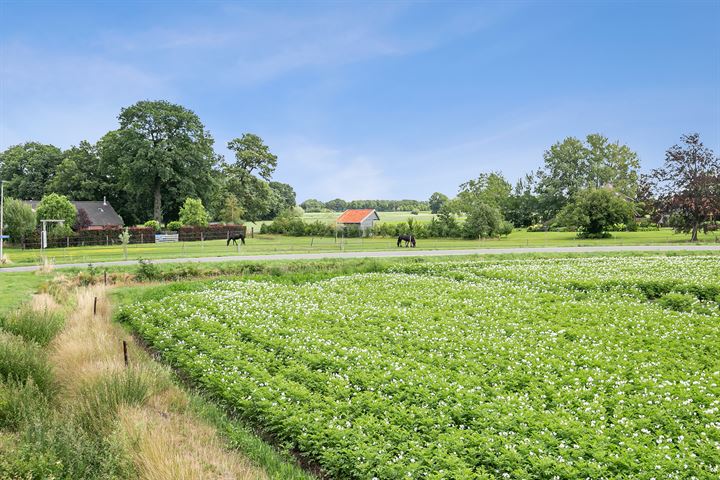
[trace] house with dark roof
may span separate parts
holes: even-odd
[[[120,227],[124,225],[122,218],[116,212],[109,202],[104,199],[101,201],[70,201],[79,213],[83,209],[87,214],[90,224],[86,229],[91,230],[100,230],[105,228]],[[40,202],[36,200],[25,201],[35,210]]]
[[[379,220],[379,217],[375,209],[349,209],[344,212],[337,218],[336,222],[338,226],[356,226],[365,234],[372,229],[375,221]]]

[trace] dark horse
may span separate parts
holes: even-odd
[[[399,247],[401,246],[401,242],[404,241],[405,243],[405,247],[411,246],[414,247],[416,246],[416,241],[414,235],[400,235],[397,240],[397,246]]]
[[[227,244],[225,245],[229,246],[231,241],[236,245],[237,245],[237,240],[240,240],[243,245],[245,245],[245,235],[242,233],[238,233],[236,234],[230,235],[227,240]]]

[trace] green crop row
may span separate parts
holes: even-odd
[[[513,478],[714,478],[720,473],[720,317],[716,301],[670,289],[665,301],[650,301],[635,288],[643,282],[692,286],[702,292],[717,287],[719,275],[715,257],[605,257],[594,259],[452,262],[397,266],[395,272],[353,275],[300,284],[253,281],[217,281],[124,307],[119,314],[168,360],[243,418],[318,465],[332,478],[429,478],[436,479]],[[612,283],[623,288],[584,288],[581,293],[572,282]]]

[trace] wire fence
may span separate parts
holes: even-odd
[[[395,237],[294,237],[275,235],[262,235],[249,232],[245,242],[223,238],[211,240],[202,234],[189,236],[190,240],[167,242],[138,242],[124,247],[117,238],[74,246],[69,242],[64,246],[41,249],[39,244],[32,248],[5,248],[13,266],[39,264],[49,261],[56,263],[91,263],[107,261],[148,259],[213,257],[300,253],[355,252],[405,249],[404,241],[399,248]],[[579,239],[559,242],[551,237],[538,232],[532,239],[526,238],[513,239],[512,236],[501,239],[468,240],[445,238],[417,239],[417,248],[425,250],[443,250],[528,247],[587,246],[610,245],[628,246],[633,245],[689,245],[687,239],[647,240],[640,238],[616,238],[611,242]],[[704,238],[704,243],[720,244],[720,237]]]

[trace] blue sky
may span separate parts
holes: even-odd
[[[638,151],[645,170],[662,164],[665,150],[687,132],[699,132],[705,143],[720,154],[720,0],[688,2],[568,2],[308,2],[97,2],[86,1],[0,2],[0,149],[32,139],[66,148],[85,139],[93,142],[115,127],[120,109],[142,99],[165,99],[195,110],[215,138],[217,152],[227,155],[226,142],[244,132],[258,133],[280,158],[275,179],[293,184],[299,199],[426,198],[435,190],[454,195],[459,184],[485,171],[500,170],[512,181],[542,164],[542,153],[561,138],[599,132]]]

